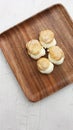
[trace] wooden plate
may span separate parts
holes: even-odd
[[[63,6],[58,4],[42,12],[23,22],[9,30],[3,33],[0,37],[0,45],[3,52],[7,60],[17,79],[26,96],[27,96],[29,100],[33,101],[37,101],[53,93],[69,84],[73,82],[73,24],[68,14],[64,8]],[[59,66],[55,66],[55,68],[53,72],[49,75],[44,75],[38,72],[36,64],[36,61],[35,61],[28,56],[25,45],[26,45],[26,42],[34,38],[38,39],[38,35],[41,30],[43,30],[44,29],[50,29],[55,33],[55,37],[57,41],[57,45],[59,45],[63,50],[65,54],[65,60],[63,64]]]

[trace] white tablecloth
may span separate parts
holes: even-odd
[[[23,93],[14,76],[8,64],[3,55],[1,49],[0,52],[0,130],[73,130],[73,84],[72,84],[65,88],[39,102],[35,103],[32,103],[28,101]],[[20,22],[38,12],[50,6],[55,3],[61,3],[65,6],[69,13],[72,18],[73,18],[73,0],[15,0],[0,0],[0,33],[4,32],[4,31]]]

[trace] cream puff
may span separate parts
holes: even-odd
[[[40,58],[41,57],[45,55],[45,50],[41,45],[39,41],[35,39],[31,40],[26,44],[27,51],[28,49],[28,53],[34,60],[35,58],[35,60]]]
[[[40,42],[42,46],[46,49],[47,48],[49,48],[56,45],[57,42],[56,41],[54,37],[54,33],[50,30],[43,30],[45,31],[41,31],[39,37]]]
[[[47,59],[49,58],[40,58],[37,62],[37,66],[39,71],[44,74],[49,74],[53,71],[54,67],[54,65]]]
[[[50,61],[51,62],[57,65],[59,65],[63,63],[65,58],[64,52],[63,51],[60,47],[56,46],[51,46],[53,47],[49,48],[49,52],[48,57]]]

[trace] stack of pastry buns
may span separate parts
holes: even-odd
[[[37,67],[39,71],[40,72],[44,74],[50,74],[54,69],[54,65],[59,65],[63,63],[65,58],[64,52],[63,51],[60,47],[55,44],[57,44],[54,34],[54,32],[48,29],[46,30],[44,30],[40,32],[39,36],[39,40],[34,39],[30,40],[27,44],[26,42],[26,46],[29,56],[34,59],[37,60]],[[45,56],[46,53],[48,53],[48,58],[44,57],[41,56]]]

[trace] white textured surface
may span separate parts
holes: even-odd
[[[40,101],[41,102],[33,103],[29,102],[24,95],[14,76],[1,51],[0,49],[0,130],[73,130],[73,84],[59,91],[53,95]],[[67,9],[72,18],[73,18],[73,0],[15,0],[9,1],[11,0],[0,0],[0,32],[2,32],[12,26],[27,18],[43,9],[53,4],[54,3],[61,2]]]

